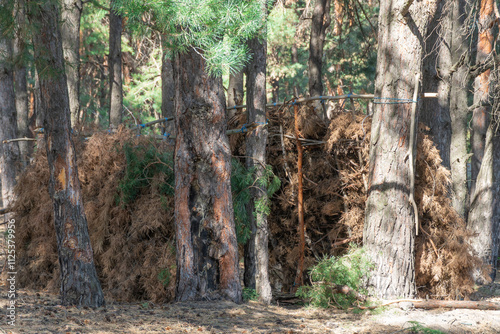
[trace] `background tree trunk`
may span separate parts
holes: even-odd
[[[420,120],[430,128],[429,132],[432,137],[435,144],[439,151],[443,166],[450,168],[451,121],[449,108],[450,84],[450,70],[452,65],[451,56],[451,22],[445,12],[448,1],[441,1],[438,5],[436,14],[429,25],[429,34],[426,39],[426,44],[425,57],[423,63],[423,71],[422,90],[425,92],[437,92],[439,97],[435,98],[423,99],[420,117]]]
[[[410,122],[412,103],[394,103],[394,98],[412,101],[415,88],[415,76],[421,74],[422,57],[424,52],[423,48],[427,25],[435,11],[435,2],[413,2],[405,18],[395,19],[407,1],[382,0],[379,17],[377,76],[375,87],[376,102],[373,116],[370,149],[369,185],[364,232],[364,244],[368,254],[375,263],[375,268],[369,282],[374,288],[376,295],[381,298],[412,297],[416,294],[415,277],[415,214],[409,201],[410,189],[410,163],[415,164],[407,155],[412,132],[415,137],[417,132],[410,129]]]
[[[249,40],[249,48],[252,55],[252,60],[247,66],[247,105],[248,123],[256,122],[263,125],[247,134],[246,140],[247,169],[255,168],[254,178],[262,178],[265,173],[268,130],[265,125],[266,121],[266,60],[267,46],[265,41],[261,42],[257,37]],[[257,202],[268,203],[267,188],[256,182],[251,191],[251,198],[247,208],[251,232],[250,238],[245,246],[245,266],[244,281],[246,287],[255,289],[261,301],[270,304],[272,297],[272,293],[268,274],[269,260],[268,246],[269,234],[267,215],[257,209]]]
[[[161,76],[162,84],[162,105],[161,103],[162,116],[170,119],[174,119],[174,105],[175,87],[173,71],[172,58],[172,53],[167,47],[165,41],[166,37],[162,34],[162,47],[163,51],[162,60]],[[174,135],[174,131],[175,125],[173,121],[170,121],[165,123],[163,130],[164,134],[169,134]]]
[[[109,53],[108,63],[109,69],[110,100],[109,121],[109,125],[116,128],[122,123],[123,96],[122,85],[122,71],[121,48],[122,17],[114,12],[115,1],[111,0],[110,19]]]
[[[75,149],[71,138],[70,115],[68,91],[64,67],[61,36],[58,25],[60,19],[58,5],[51,1],[46,1],[37,6],[30,6],[29,16],[31,24],[40,28],[39,33],[35,34],[33,40],[35,55],[35,62],[39,75],[44,132],[50,173],[49,190],[53,202],[55,226],[57,241],[61,280],[61,299],[63,305],[70,305],[96,307],[104,305],[104,299],[102,289],[96,273],[88,231],[87,221],[85,216],[77,167]],[[50,65],[51,71],[46,70]]]
[[[65,68],[68,84],[68,93],[70,106],[71,120],[71,125],[75,127],[79,120],[78,119],[80,107],[79,98],[80,74],[79,76],[80,64],[80,57],[79,53],[80,41],[80,20],[82,12],[82,8],[83,4],[81,0],[62,0],[62,10],[61,15],[62,19],[61,28],[62,44],[65,64]]]
[[[26,30],[25,9],[25,4],[24,0],[17,0],[16,3],[15,15],[16,19],[16,32],[14,44],[15,70],[14,74],[16,107],[17,115],[17,135],[21,137],[33,138],[32,134],[29,128],[29,115],[27,81],[26,58],[27,52],[23,34]],[[26,141],[19,142],[20,158],[23,168],[28,164],[33,148],[32,142]]]
[[[176,301],[216,299],[222,298],[241,303],[242,295],[238,272],[238,250],[233,212],[230,182],[231,169],[229,141],[225,132],[227,127],[225,98],[221,78],[215,78],[207,74],[205,60],[190,47],[187,52],[176,55],[174,64],[176,141],[175,154],[175,213],[177,256]]]
[[[468,207],[467,164],[468,159],[467,144],[467,118],[468,108],[467,101],[468,81],[467,79],[469,63],[467,40],[464,24],[464,20],[466,11],[466,0],[450,0],[447,5],[451,7],[445,13],[451,17],[451,48],[452,64],[457,64],[463,55],[463,62],[451,76],[450,107],[450,111],[452,130],[450,153],[450,163],[452,183],[452,204],[456,211],[467,220]]]
[[[230,73],[229,78],[228,90],[227,95],[227,107],[229,108],[240,105],[243,105],[243,100],[244,94],[243,90],[244,74],[244,70],[241,70],[235,73]],[[227,121],[231,120],[237,113],[237,109],[230,109],[227,113]]]
[[[308,70],[309,78],[309,92],[310,96],[319,96],[323,95],[322,70],[323,47],[326,34],[326,30],[329,26],[331,21],[330,16],[330,0],[317,0],[313,12],[311,26],[311,34],[310,41]],[[325,109],[319,100],[315,106],[320,113],[321,117],[326,118]]]
[[[17,176],[20,156],[18,142],[3,143],[4,140],[12,139],[17,137],[17,127],[14,82],[12,68],[12,58],[13,54],[12,47],[12,40],[8,40],[8,36],[3,36],[5,32],[0,30],[0,116],[1,120],[0,131],[0,171],[1,179],[2,201],[4,207],[9,207],[14,199],[14,188]],[[2,7],[6,1],[1,1]]]
[[[474,194],[476,179],[479,172],[485,149],[485,139],[489,124],[491,109],[489,93],[491,70],[487,70],[475,78],[474,86],[474,103],[477,107],[473,110],[471,140],[471,146],[473,154],[471,164],[471,194]],[[481,0],[478,24],[479,29],[478,36],[478,45],[477,50],[476,63],[483,62],[491,53],[493,49],[493,39],[494,41],[493,30],[495,17],[494,10],[494,0]]]

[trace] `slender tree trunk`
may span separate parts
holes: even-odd
[[[123,99],[122,82],[122,71],[121,48],[122,17],[114,12],[115,1],[111,0],[110,21],[109,52],[108,64],[109,72],[110,98],[109,125],[116,128],[121,124],[122,120]]]
[[[473,110],[471,140],[471,146],[473,154],[471,164],[471,194],[474,194],[476,179],[479,172],[485,149],[485,142],[486,134],[488,129],[491,109],[489,93],[491,69],[480,74],[475,80],[474,85],[474,105],[479,105]],[[493,40],[494,42],[493,30],[495,17],[494,10],[494,0],[481,0],[478,25],[479,31],[476,63],[483,62],[491,53],[493,49]]]
[[[222,298],[240,302],[242,298],[238,272],[238,251],[233,213],[230,183],[231,168],[229,142],[225,132],[227,127],[225,98],[221,78],[215,78],[207,74],[205,61],[195,50],[189,49],[184,53],[176,55],[174,64],[176,140],[175,155],[175,213],[177,256],[176,301],[213,299]]]
[[[17,133],[19,137],[32,137],[31,131],[29,129],[29,118],[28,97],[27,76],[25,55],[27,54],[26,46],[24,40],[23,32],[26,31],[25,12],[25,5],[24,0],[17,0],[16,3],[15,15],[16,19],[16,32],[14,45],[15,67],[14,77],[15,79],[15,91],[17,118]],[[19,144],[21,162],[23,167],[27,165],[30,156],[32,152],[33,146],[31,142],[27,141],[21,141]]]
[[[236,106],[243,105],[243,100],[244,94],[243,90],[244,74],[244,70],[241,70],[235,73],[230,73],[229,78],[228,90],[227,99],[227,107],[230,108]],[[236,114],[237,110],[235,109],[229,109],[227,113],[227,117],[228,121],[232,119]]]
[[[411,128],[412,102],[416,84],[415,77],[421,74],[424,39],[427,29],[427,25],[435,11],[435,2],[413,2],[405,18],[396,19],[406,3],[406,0],[381,0],[380,5],[379,22],[377,76],[375,87],[376,102],[373,116],[370,149],[369,185],[364,232],[364,245],[375,266],[369,284],[373,286],[377,296],[384,298],[412,297],[416,294],[415,277],[415,213],[410,202],[411,178],[416,177],[409,172],[415,159],[410,159],[409,150],[411,140],[415,152],[417,130]],[[394,99],[405,99],[400,103],[394,103]]]
[[[464,29],[464,22],[466,7],[466,0],[451,0],[448,5],[452,7],[445,13],[451,17],[452,28],[451,48],[452,64],[457,64],[463,55],[463,62],[451,76],[450,109],[452,132],[450,150],[450,162],[452,185],[452,204],[456,211],[467,220],[468,207],[467,164],[468,157],[467,146],[467,112],[468,108],[467,101],[467,93],[468,83],[467,79],[469,61],[466,56],[468,53],[467,38]]]
[[[309,69],[309,90],[310,96],[319,96],[323,95],[322,70],[323,47],[326,34],[326,30],[329,26],[331,21],[330,16],[330,0],[317,0],[313,11],[311,27],[311,32],[309,54],[309,61],[308,65]],[[325,109],[323,105],[318,101],[315,106],[323,118],[326,118]]]
[[[426,56],[423,62],[423,73],[422,88],[424,92],[437,92],[438,97],[426,99],[422,100],[422,112],[419,119],[428,126],[434,142],[439,151],[443,166],[450,168],[451,122],[449,104],[449,99],[451,87],[450,82],[450,70],[452,65],[451,56],[451,22],[445,12],[448,1],[440,1],[437,8],[436,14],[429,25],[429,34],[426,39]]]
[[[247,168],[255,168],[254,178],[260,178],[264,176],[266,163],[266,152],[268,132],[266,124],[266,60],[267,46],[265,40],[261,42],[257,37],[249,40],[249,48],[252,54],[252,60],[247,67],[247,111],[249,123],[255,122],[263,124],[246,136],[246,142]],[[267,188],[257,182],[251,190],[251,199],[247,208],[251,232],[250,238],[245,246],[245,269],[244,278],[245,286],[256,290],[260,300],[266,303],[271,303],[272,293],[268,274],[269,258],[268,249],[269,231],[267,219],[267,215],[257,209],[257,202],[268,203]]]
[[[0,132],[0,167],[2,198],[3,207],[9,207],[14,199],[14,188],[17,176],[20,156],[18,142],[3,143],[4,140],[12,139],[17,137],[17,127],[15,97],[12,67],[12,58],[13,54],[12,45],[12,40],[8,40],[8,37],[4,35],[4,31],[0,30],[0,117],[1,121]],[[0,5],[5,6],[5,0],[1,0]]]
[[[170,119],[174,119],[174,105],[175,87],[173,71],[172,60],[172,53],[166,46],[165,36],[162,36],[162,47],[163,51],[162,60],[161,76],[162,82],[162,105],[161,103],[162,117]],[[175,125],[173,121],[165,122],[163,133],[168,134],[174,135],[174,131]]]
[[[50,171],[49,192],[53,202],[54,216],[59,258],[61,281],[61,299],[63,305],[71,305],[97,307],[104,305],[104,299],[102,289],[96,273],[85,214],[82,199],[81,188],[78,176],[75,151],[71,136],[69,99],[67,82],[64,67],[61,36],[58,25],[60,21],[58,6],[52,1],[48,0],[35,6],[30,6],[29,17],[32,25],[39,27],[40,31],[34,35],[33,41],[35,53],[35,62],[39,75],[41,98],[41,106],[48,162]]]
[[[79,97],[80,78],[79,74],[80,66],[80,56],[79,52],[80,44],[80,20],[82,12],[82,8],[83,4],[81,0],[62,0],[62,10],[61,15],[62,19],[61,28],[62,44],[65,64],[65,68],[68,84],[68,93],[70,106],[71,120],[71,125],[75,127],[78,122],[78,117],[80,108]]]

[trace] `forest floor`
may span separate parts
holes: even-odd
[[[500,333],[500,311],[490,311],[463,309],[437,309],[433,310],[403,309],[396,304],[381,310],[359,313],[334,309],[326,310],[298,306],[264,305],[252,301],[239,305],[229,302],[190,302],[155,305],[149,302],[139,303],[119,303],[107,300],[107,306],[96,310],[81,308],[60,306],[58,296],[42,292],[19,290],[16,302],[15,326],[7,325],[7,306],[9,301],[4,292],[1,297],[0,304],[2,315],[0,333],[387,333]],[[499,282],[483,287],[476,297],[485,300],[500,302],[500,286]],[[441,332],[433,332],[429,329],[439,330]]]

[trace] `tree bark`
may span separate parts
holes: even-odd
[[[78,176],[75,151],[71,136],[69,99],[67,82],[64,67],[61,36],[58,25],[60,19],[58,6],[52,1],[46,1],[34,6],[28,6],[30,11],[28,14],[32,25],[40,28],[39,32],[33,36],[35,64],[39,74],[41,107],[45,137],[47,156],[50,171],[49,192],[53,202],[54,215],[61,279],[61,299],[63,305],[70,305],[96,307],[104,305],[104,299],[102,289],[96,273],[85,214],[82,199],[81,188]]]
[[[79,99],[80,77],[79,73],[80,67],[80,56],[79,52],[80,44],[80,19],[81,17],[83,4],[81,0],[62,0],[62,10],[61,15],[62,19],[61,28],[62,44],[65,64],[65,68],[68,84],[68,93],[70,106],[71,120],[71,125],[75,127],[79,120],[78,119],[80,107]]]
[[[310,96],[319,96],[323,95],[322,70],[323,47],[326,34],[326,30],[329,26],[331,21],[330,14],[330,0],[317,0],[313,12],[311,26],[311,34],[310,41],[308,70],[309,78],[309,92]],[[321,102],[317,101],[315,105],[320,114],[324,119],[326,118],[325,109]]]
[[[489,96],[490,78],[491,69],[488,69],[475,78],[474,85],[474,105],[480,105],[473,110],[471,140],[471,146],[473,154],[471,164],[471,194],[474,194],[476,179],[479,172],[485,149],[485,139],[489,124],[491,109],[491,105],[487,105],[492,101]],[[490,55],[493,50],[493,40],[494,42],[493,30],[495,17],[494,10],[494,0],[481,0],[478,24],[479,29],[478,36],[476,63],[482,63]]]
[[[115,13],[114,6],[115,1],[111,0],[110,19],[109,53],[108,63],[109,69],[110,104],[109,117],[109,125],[116,128],[121,124],[122,120],[123,99],[122,82],[122,71],[121,48],[122,17]]]
[[[24,40],[23,32],[26,31],[25,8],[25,4],[24,0],[17,0],[16,3],[15,15],[16,19],[16,32],[14,46],[15,68],[14,77],[17,118],[17,133],[19,137],[33,138],[32,134],[29,128],[29,117],[27,79],[27,74],[25,56],[27,53],[26,46]],[[32,143],[28,141],[19,142],[20,158],[23,168],[27,165],[33,149]]]
[[[173,70],[172,59],[172,52],[167,48],[166,43],[166,36],[162,35],[162,47],[163,51],[162,62],[161,74],[162,86],[162,105],[161,103],[162,117],[170,119],[174,119],[174,105],[175,87]],[[166,122],[163,128],[163,134],[175,135],[174,130],[175,125],[173,121],[168,121],[170,122]]]
[[[416,294],[415,277],[415,214],[409,201],[411,179],[415,176],[410,174],[410,165],[415,163],[408,158],[410,135],[416,136],[417,131],[410,129],[412,104],[416,76],[421,76],[424,39],[428,23],[434,14],[436,2],[414,2],[405,17],[396,18],[405,5],[406,0],[381,0],[379,22],[377,76],[375,87],[376,102],[373,116],[370,149],[369,185],[364,232],[364,246],[376,266],[368,283],[374,287],[375,294],[381,298],[410,297]],[[392,99],[402,99],[398,104]],[[416,144],[415,137],[412,143]]]
[[[248,123],[255,122],[262,125],[247,134],[246,139],[246,153],[247,157],[246,164],[249,169],[255,169],[254,179],[264,177],[265,173],[268,130],[265,125],[266,121],[266,61],[267,45],[266,41],[259,41],[258,36],[248,41],[249,49],[252,55],[252,60],[247,66],[247,107]],[[257,182],[251,190],[251,198],[247,208],[251,233],[250,238],[245,246],[245,266],[244,281],[246,287],[255,289],[261,301],[268,304],[271,302],[272,296],[268,270],[269,264],[268,244],[269,236],[269,228],[266,214],[258,210],[257,203],[268,203],[267,188]]]
[[[244,74],[244,70],[241,70],[235,73],[230,73],[229,78],[228,90],[227,95],[227,107],[230,108],[236,106],[243,105],[243,100],[244,94],[243,90]],[[227,117],[228,121],[232,119],[236,114],[237,110],[235,109],[229,109],[227,113]]]
[[[20,156],[18,142],[3,143],[4,140],[12,139],[17,137],[17,127],[14,82],[12,67],[13,55],[12,42],[4,31],[0,30],[0,116],[1,120],[0,133],[0,167],[2,199],[2,203],[4,207],[9,207],[14,200],[14,187],[16,183],[16,177],[19,170],[19,162]],[[5,0],[1,0],[0,5],[5,6]]]
[[[497,131],[497,124],[492,122],[489,127],[487,132],[486,145],[482,161],[480,170],[478,174],[474,193],[472,194],[468,225],[470,231],[475,234],[470,243],[478,256],[482,259],[484,263],[491,266],[490,277],[494,282],[496,275],[496,270],[498,261],[500,236],[500,167],[500,137]],[[474,277],[477,283],[482,284],[487,283],[488,278],[484,276],[479,269],[474,273]]]
[[[206,64],[202,56],[190,47],[185,53],[176,54],[174,63],[176,139],[174,165],[175,169],[175,216],[177,255],[176,301],[197,300],[228,299],[234,302],[241,302],[242,295],[238,272],[238,250],[232,204],[230,181],[231,170],[229,141],[225,132],[227,127],[225,98],[221,78],[215,78],[206,73]]]
[[[467,163],[468,159],[467,144],[467,113],[468,108],[467,101],[467,95],[468,81],[467,79],[469,62],[465,57],[463,62],[451,76],[451,87],[449,104],[451,120],[452,133],[450,151],[450,164],[452,184],[452,204],[456,211],[467,220],[468,207],[469,201],[468,197],[467,174]],[[464,29],[464,20],[466,9],[466,0],[451,1],[451,9],[445,13],[451,17],[452,26],[451,31],[451,46],[452,64],[457,64],[462,57],[468,54],[467,38]]]
[[[426,39],[426,44],[425,57],[423,63],[423,73],[422,88],[424,92],[437,92],[437,98],[422,99],[422,112],[419,119],[430,128],[430,133],[436,146],[439,151],[443,166],[450,168],[451,119],[450,115],[449,102],[450,91],[451,87],[450,82],[450,70],[452,65],[451,56],[451,22],[445,12],[447,1],[440,1],[435,14],[428,28],[429,34]]]

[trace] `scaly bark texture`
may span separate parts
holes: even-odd
[[[116,128],[121,124],[122,120],[123,99],[122,82],[122,70],[121,47],[122,17],[114,12],[114,0],[111,0],[110,21],[109,52],[108,64],[109,64],[110,109],[109,114],[109,125]]]
[[[478,256],[482,259],[485,264],[491,265],[490,278],[495,281],[499,253],[500,233],[500,143],[500,137],[497,131],[497,125],[492,122],[489,127],[487,132],[486,145],[480,170],[477,177],[475,192],[472,196],[468,225],[469,229],[474,233],[471,243]],[[489,277],[484,277],[482,272],[478,271],[474,273],[475,280],[480,284],[487,283]]]
[[[184,53],[176,54],[174,63],[176,140],[174,164],[175,168],[175,216],[177,255],[176,301],[197,300],[228,299],[234,302],[241,302],[242,294],[238,271],[238,249],[234,222],[230,181],[231,170],[229,141],[225,132],[227,127],[225,98],[221,78],[215,78],[206,73],[206,63],[200,54],[191,48]]]
[[[437,92],[439,97],[433,98],[423,99],[420,120],[430,128],[430,133],[436,146],[440,152],[442,163],[445,167],[450,168],[451,121],[449,108],[450,84],[450,69],[452,65],[450,44],[451,36],[451,23],[445,13],[447,1],[440,1],[434,18],[430,22],[428,30],[429,34],[426,39],[426,56],[423,62],[423,73],[422,88],[424,92]]]
[[[60,21],[58,6],[52,1],[48,0],[35,6],[28,4],[30,23],[40,29],[33,37],[35,64],[39,74],[41,107],[50,175],[49,190],[53,202],[55,226],[57,241],[61,280],[61,299],[63,305],[70,305],[96,307],[104,305],[104,299],[102,289],[96,273],[93,256],[84,209],[76,161],[75,149],[71,138],[70,115],[68,91],[64,67],[61,36],[58,25]]]
[[[455,72],[451,75],[451,87],[449,104],[452,130],[450,149],[450,162],[452,185],[452,204],[456,211],[465,219],[467,218],[469,200],[468,196],[467,175],[467,162],[468,158],[467,145],[467,79],[469,62],[465,56],[468,52],[466,32],[464,28],[464,21],[466,9],[466,0],[448,0],[447,6],[451,7],[446,11],[446,15],[450,17],[451,25],[451,47],[452,64],[456,64],[463,58],[462,62]]]
[[[388,299],[400,297],[412,297],[416,294],[415,277],[415,214],[409,201],[410,189],[410,163],[415,163],[406,155],[409,151],[411,114],[412,103],[407,103],[413,99],[416,75],[421,75],[422,57],[424,53],[424,40],[428,24],[435,12],[436,1],[426,2],[413,2],[405,18],[398,18],[399,13],[405,4],[406,0],[381,0],[379,19],[377,77],[375,85],[375,105],[371,131],[369,186],[364,231],[364,245],[375,266],[369,282],[377,296]],[[412,133],[416,136],[417,130]]]
[[[491,110],[489,93],[490,89],[490,76],[491,70],[489,69],[478,76],[474,82],[474,105],[479,105],[473,110],[471,140],[471,146],[473,154],[471,164],[471,194],[474,194],[474,190],[477,176],[479,172],[485,149],[485,139],[489,124]],[[477,50],[476,63],[482,63],[490,55],[493,49],[493,45],[494,37],[493,32],[495,16],[494,11],[494,0],[480,0],[480,9],[478,23],[479,30],[478,35],[478,45]]]
[[[308,71],[309,79],[309,92],[310,96],[319,96],[323,95],[322,70],[323,47],[326,34],[326,30],[329,26],[331,21],[330,14],[330,0],[317,0],[312,14],[311,31],[309,53]],[[319,102],[315,104],[315,106],[322,117],[326,117],[324,106]]]
[[[15,93],[17,117],[17,135],[20,137],[33,138],[32,134],[29,128],[29,112],[28,103],[27,80],[27,72],[25,62],[25,55],[28,54],[24,40],[23,32],[26,31],[25,8],[25,4],[24,0],[17,0],[15,9],[16,25],[16,32],[14,44],[15,69],[14,72]],[[32,142],[26,141],[19,142],[20,156],[21,163],[24,168],[27,165],[33,149]]]
[[[71,121],[71,125],[74,126],[78,123],[78,119],[80,107],[79,98],[80,78],[79,74],[80,66],[80,57],[79,53],[80,43],[80,22],[83,6],[82,0],[63,0],[62,5],[61,18],[62,16],[61,29],[62,42],[66,76],[67,76],[69,101],[70,105]]]
[[[265,41],[261,41],[257,38],[253,38],[248,43],[252,58],[251,62],[247,65],[247,107],[248,123],[256,122],[262,125],[246,135],[246,153],[247,157],[246,164],[247,168],[255,168],[254,178],[264,177],[266,162],[266,152],[268,132],[267,126],[265,126],[266,120],[266,61],[267,45]],[[251,198],[247,208],[251,233],[250,238],[245,246],[245,263],[244,282],[246,287],[255,289],[261,301],[270,304],[272,297],[272,293],[268,274],[269,260],[268,244],[269,236],[269,228],[266,214],[257,210],[256,203],[260,201],[267,202],[267,188],[256,182],[251,191]]]
[[[230,73],[229,78],[228,88],[227,95],[227,107],[230,108],[236,106],[243,105],[243,100],[244,94],[243,90],[244,76],[244,70],[241,70],[235,73]],[[232,119],[236,114],[237,110],[235,109],[229,109],[227,112],[227,117],[228,121]]]
[[[3,34],[4,32],[0,30],[0,118],[1,122],[0,131],[0,168],[2,199],[2,203],[5,208],[9,207],[14,199],[14,188],[18,171],[20,156],[18,142],[6,143],[1,143],[5,140],[16,138],[17,127],[15,98],[13,74],[12,69],[12,40],[8,40]],[[0,3],[3,6],[6,1],[2,0]]]

